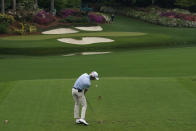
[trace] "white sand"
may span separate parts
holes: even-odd
[[[110,52],[80,52],[82,53],[77,53],[73,54],[75,53],[63,55],[61,56],[68,56],[81,55],[94,55],[105,54],[112,53]]]
[[[86,45],[96,43],[111,42],[115,41],[114,40],[106,38],[100,37],[83,37],[82,40],[78,40],[71,38],[62,38],[57,40],[59,41],[71,44],[82,45]]]
[[[64,34],[77,33],[78,31],[68,28],[58,28],[60,29],[55,29],[47,31],[42,32],[42,34]]]
[[[110,52],[83,52],[80,54],[85,55],[92,55],[103,54],[112,53]]]
[[[74,27],[77,29],[87,31],[102,31],[104,29],[100,26],[92,26],[90,27]]]
[[[77,54],[67,54],[65,55],[61,55],[64,56],[73,56]]]

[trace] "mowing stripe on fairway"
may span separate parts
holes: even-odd
[[[196,76],[179,76],[163,77],[165,76],[161,77],[151,77],[145,76],[147,77],[100,77],[100,80],[95,82],[98,83],[100,82],[98,81],[107,80],[128,80],[126,79],[131,80],[142,80],[140,79],[145,80],[167,80],[182,79],[194,79],[192,80],[196,79]],[[32,81],[44,81],[57,80],[70,81],[74,81],[78,78],[61,78],[57,79],[38,79],[22,80],[15,80],[9,81],[5,82],[7,81],[3,81],[1,82],[0,80],[0,84],[10,83],[11,81],[11,83],[14,82],[20,82],[25,81],[23,82],[27,81],[25,82]]]
[[[19,81],[9,82],[12,89],[0,105],[0,119],[1,123],[0,130],[5,131],[57,131],[55,130],[62,131],[68,130],[70,131],[81,130],[88,131],[109,129],[107,130],[117,131],[121,130],[126,131],[132,130],[137,131],[143,130],[148,131],[152,131],[156,130],[163,131],[183,131],[187,129],[194,131],[196,120],[194,116],[196,107],[194,103],[196,102],[196,97],[194,88],[196,82],[192,82],[187,79],[144,79],[127,79],[128,77],[124,77],[125,79],[121,79],[108,77],[104,77],[103,80],[97,81],[99,86],[98,88],[94,88],[87,93],[87,97],[94,108],[94,112],[89,109],[87,110],[86,119],[90,124],[88,128],[75,125],[74,123],[73,114],[74,101],[71,95],[71,89],[75,79],[58,79]],[[190,84],[189,89],[181,82]],[[10,120],[7,125],[3,124],[5,120]],[[98,99],[99,95],[102,98]]]
[[[85,33],[69,34],[53,35],[31,35],[15,36],[4,37],[0,38],[0,39],[5,40],[41,40],[52,39],[57,38],[72,37],[79,37],[90,36],[88,37],[93,36],[98,36],[96,37],[100,36],[104,37],[105,35],[105,37],[110,36],[116,36],[120,37],[125,36],[142,36],[147,34],[148,33],[134,32],[98,32],[94,33]]]

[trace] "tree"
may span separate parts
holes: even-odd
[[[37,10],[38,6],[38,0],[34,0],[34,9]]]
[[[13,10],[15,13],[16,9],[16,0],[13,0]]]
[[[194,6],[196,6],[196,1],[194,0],[176,0],[175,5],[179,6],[183,8],[188,8]]]
[[[54,10],[54,0],[49,1],[51,2],[50,5],[50,13],[52,14]]]
[[[154,5],[155,1],[156,0],[150,0],[152,1],[152,5]]]
[[[1,13],[4,14],[5,12],[5,5],[4,0],[1,0]]]

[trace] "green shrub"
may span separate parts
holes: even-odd
[[[17,28],[14,28],[14,33],[21,35],[25,34],[26,33],[30,33],[38,31],[36,30],[38,29],[34,26],[27,23],[18,23]]]
[[[87,16],[83,16],[81,19],[80,23],[89,23],[89,20]]]
[[[73,16],[69,16],[65,18],[60,21],[60,22],[65,23],[88,23],[89,22],[88,17],[79,17]]]
[[[0,14],[0,23],[9,23],[10,24],[14,23],[15,20],[13,16],[4,14]]]
[[[78,23],[79,22],[81,18],[79,17],[72,16],[68,16],[68,17],[64,19],[69,23]]]
[[[33,25],[29,26],[29,33],[32,33],[37,31],[37,30],[36,26],[31,26]]]
[[[24,30],[19,29],[15,28],[14,31],[14,33],[21,35],[24,35],[25,34]]]
[[[6,23],[1,23],[0,26],[0,34],[4,34],[8,32],[8,26],[10,26]]]
[[[25,33],[27,32],[30,33],[38,31],[37,30],[37,28],[36,27],[31,25],[27,23],[24,24],[24,29]]]
[[[14,33],[21,35],[25,34],[25,27],[23,23],[18,23],[17,28],[14,28]]]

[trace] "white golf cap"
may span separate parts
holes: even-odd
[[[99,80],[98,75],[99,74],[95,71],[94,71],[89,74],[97,80]]]

